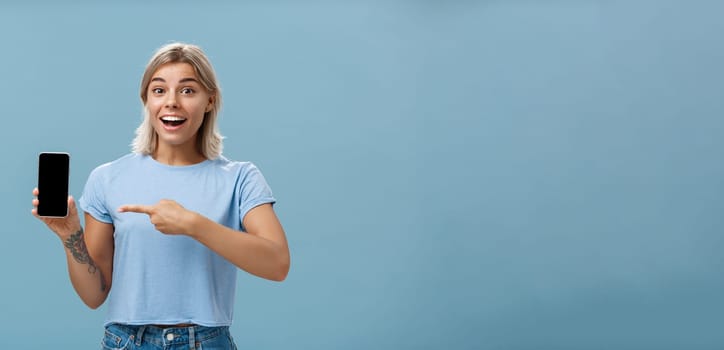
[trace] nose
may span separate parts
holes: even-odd
[[[170,109],[174,109],[178,107],[176,98],[175,94],[171,93],[170,93],[166,95],[165,106],[165,107]]]

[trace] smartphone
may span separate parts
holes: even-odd
[[[38,202],[37,212],[39,216],[46,217],[64,217],[68,215],[69,168],[70,156],[68,153],[55,152],[44,152],[39,154],[38,179]]]

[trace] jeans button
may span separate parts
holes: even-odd
[[[172,333],[168,333],[166,337],[168,341],[172,341],[174,338],[174,334]]]

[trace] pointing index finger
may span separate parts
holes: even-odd
[[[145,205],[123,205],[117,209],[120,212],[133,212],[138,213],[151,214],[152,208],[151,206]]]

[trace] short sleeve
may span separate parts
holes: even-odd
[[[104,189],[104,182],[102,168],[100,167],[93,170],[89,176],[85,186],[81,197],[78,202],[80,209],[88,213],[97,220],[106,223],[112,223],[112,218],[106,205]]]
[[[240,201],[239,206],[239,217],[243,224],[243,220],[246,214],[252,209],[263,204],[274,204],[276,200],[273,196],[271,189],[259,169],[253,163],[249,163],[242,167],[240,175],[240,179],[237,190],[239,195],[238,197]]]

